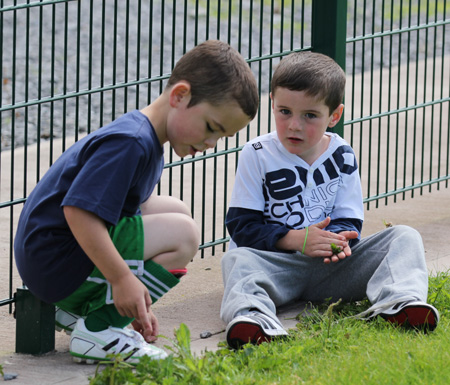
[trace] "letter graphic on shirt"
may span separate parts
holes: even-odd
[[[331,159],[326,159],[323,163],[321,167],[316,169],[314,172],[314,178],[316,185],[320,185],[324,183],[325,183],[325,178],[323,174],[325,172],[328,180],[332,180],[338,178],[338,173],[335,166],[332,162]]]
[[[297,182],[297,176],[293,170],[287,169],[282,169],[266,173],[266,179],[265,184],[267,187],[269,196],[276,200],[284,200],[289,198],[300,193],[304,189]]]
[[[336,193],[340,182],[340,177],[336,178],[338,179],[333,180],[323,186],[319,186],[311,191],[311,196],[306,202],[304,211],[309,222],[314,222],[318,220],[326,218],[326,213],[330,211],[330,203],[333,197]]]
[[[332,211],[336,194],[342,182],[342,174],[351,174],[357,170],[357,164],[355,155],[351,147],[347,145],[342,145],[337,148],[329,158],[324,160],[311,174],[311,170],[298,166],[292,166],[295,168],[282,168],[278,170],[267,172],[263,184],[263,192],[265,201],[264,216],[266,223],[280,223],[292,228],[299,228],[318,221],[324,219],[328,213]]]
[[[350,175],[357,169],[357,165],[356,158],[352,149],[350,146],[339,146],[336,150],[332,155],[340,171],[345,174]]]

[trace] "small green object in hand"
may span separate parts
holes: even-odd
[[[339,254],[342,250],[342,249],[333,243],[331,243],[331,249],[334,255],[335,255]]]

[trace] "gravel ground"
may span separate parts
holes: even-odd
[[[2,86],[0,95],[4,111],[0,112],[1,120],[1,150],[33,143],[41,139],[74,135],[93,130],[129,110],[145,106],[161,93],[164,79],[180,56],[199,42],[212,38],[228,41],[247,58],[255,58],[310,45],[310,6],[306,5],[303,14],[300,0],[296,2],[293,18],[290,1],[285,1],[284,8],[274,5],[272,10],[270,1],[232,1],[232,10],[228,10],[229,2],[212,2],[208,13],[205,1],[144,1],[79,0],[42,6],[20,7],[15,11],[7,10],[0,12],[0,49]],[[438,56],[442,54],[444,43],[442,27],[390,36],[348,44],[347,73],[356,73],[381,66],[396,65],[407,55],[412,60],[423,58],[436,50]],[[394,14],[392,25],[380,15],[380,0],[356,0],[348,5],[348,36],[357,36],[427,22],[404,11],[404,17]],[[262,92],[267,92],[272,66],[278,63],[276,59],[252,62],[252,68],[259,81]],[[10,7],[18,0],[0,1],[4,9]],[[102,88],[103,92],[90,93],[86,90]],[[38,104],[37,99],[58,99]],[[150,83],[145,80],[157,76],[156,81]],[[20,104],[21,108],[11,109],[13,104]],[[123,83],[134,83],[125,88]],[[443,19],[439,13],[435,19]]]

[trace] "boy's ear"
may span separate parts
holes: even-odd
[[[172,107],[176,107],[177,106],[182,102],[188,102],[190,98],[190,92],[191,88],[189,83],[185,81],[180,81],[173,85],[169,92],[169,102]]]
[[[340,120],[342,116],[344,108],[344,106],[345,105],[341,104],[332,112],[330,119],[330,121],[328,127],[334,127]]]

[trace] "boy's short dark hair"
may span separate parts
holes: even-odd
[[[208,40],[187,52],[177,63],[168,81],[167,88],[180,81],[187,81],[191,86],[191,98],[188,108],[205,101],[216,106],[223,103],[236,101],[246,115],[252,120],[256,114],[259,101],[257,84],[254,76],[249,66],[241,54],[226,43],[216,40]]]
[[[309,95],[323,101],[328,107],[331,114],[343,101],[345,90],[346,77],[344,72],[340,66],[331,58],[325,55],[313,52],[305,51],[290,54],[281,60],[274,72],[271,83],[271,92],[274,97],[277,88],[282,87],[294,91],[304,91]]]

